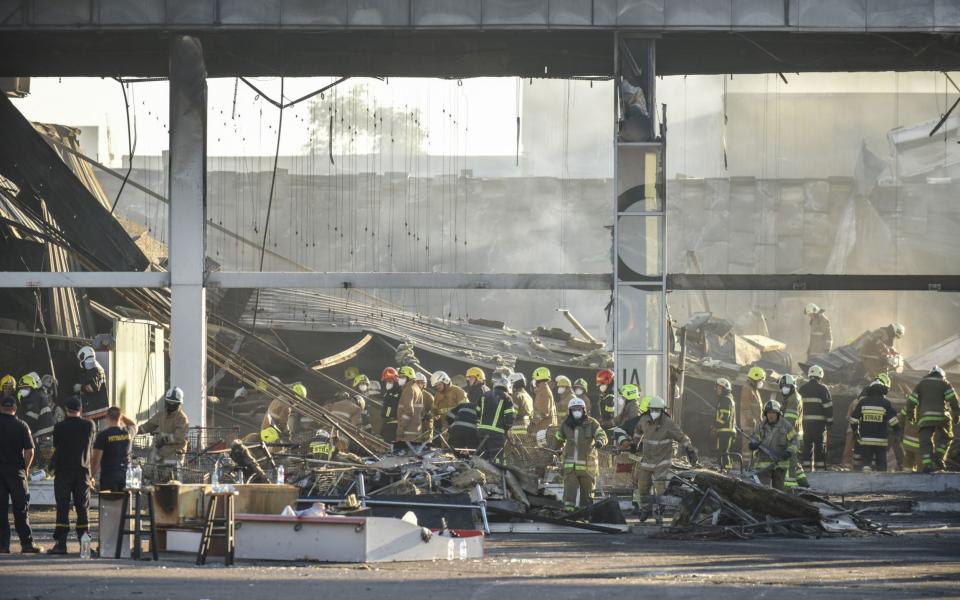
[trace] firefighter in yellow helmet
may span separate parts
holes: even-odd
[[[554,380],[556,392],[555,401],[556,406],[555,409],[558,416],[566,413],[569,402],[574,396],[571,380],[566,375],[559,375]],[[589,405],[588,407],[588,415],[589,413]]]
[[[640,415],[642,411],[640,407],[640,387],[634,384],[626,384],[621,388],[620,393],[624,403],[617,420],[617,427],[623,427],[626,422]]]
[[[760,394],[767,373],[760,367],[754,366],[749,369],[746,383],[741,388],[737,410],[740,429],[745,432],[753,432],[761,422],[764,404]],[[750,450],[748,446],[749,441],[745,435],[742,439],[742,456],[749,456]]]
[[[551,373],[546,367],[540,367],[534,370],[532,377],[534,383],[533,416],[531,420],[530,429],[534,434],[539,436],[541,431],[545,431],[550,427],[557,425],[557,414],[553,395],[550,385]]]
[[[716,437],[716,444],[717,456],[721,469],[732,469],[731,454],[735,452],[734,443],[736,439],[736,408],[732,393],[732,384],[727,378],[718,378],[715,387],[717,398],[714,423],[711,429]]]
[[[16,396],[16,380],[12,375],[6,374],[0,380],[0,399],[10,396]]]
[[[397,410],[397,442],[401,443],[410,442],[417,442],[422,432],[423,408],[423,398],[421,386],[416,380],[416,374],[413,368],[409,366],[403,366],[398,369],[398,378],[397,383],[401,390],[401,394]]]
[[[482,397],[489,389],[485,384],[485,374],[483,370],[478,367],[471,367],[466,372],[467,385],[465,389],[468,399],[472,404],[477,405]]]
[[[572,512],[579,507],[589,506],[592,502],[599,470],[597,450],[607,444],[607,435],[597,420],[587,415],[585,402],[582,398],[574,397],[569,402],[567,416],[557,430],[556,439],[562,446],[561,452],[564,481],[563,502],[565,511]]]

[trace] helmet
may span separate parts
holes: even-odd
[[[78,351],[77,356],[78,361],[82,362],[89,358],[95,358],[95,353],[94,349],[90,346],[84,346]]]
[[[331,434],[327,430],[323,429],[317,429],[314,435],[314,441],[318,441],[322,442],[325,441],[329,442],[331,439]]]
[[[183,403],[183,393],[180,387],[172,387],[165,393],[164,398],[165,401],[170,404],[175,404],[179,405]]]
[[[568,403],[568,410],[572,410],[578,407],[582,409],[586,408],[585,402],[581,398],[573,397]]]
[[[881,380],[879,376],[867,387],[878,387],[882,388],[882,393],[887,394],[890,388],[885,382]]]
[[[396,381],[398,374],[397,370],[392,367],[386,367],[383,371],[380,377],[381,381]]]
[[[506,390],[510,388],[510,383],[506,377],[501,377],[494,380],[493,385],[494,388],[502,388]]]
[[[360,374],[354,378],[352,383],[353,387],[357,387],[361,384],[365,383],[369,385],[369,379],[366,375]]]
[[[555,377],[555,382],[558,387],[571,387],[571,382],[569,378],[563,375]]]
[[[755,366],[751,367],[747,375],[747,378],[754,381],[763,381],[766,377],[766,372],[760,367]]]
[[[814,378],[824,378],[824,371],[822,367],[818,365],[812,365],[808,371],[808,377]]]
[[[586,393],[589,389],[587,382],[583,378],[579,378],[573,382],[573,388],[582,388]]]
[[[614,380],[614,372],[609,369],[603,369],[597,373],[596,377],[596,381],[597,385],[611,385]]]
[[[8,386],[16,387],[16,380],[12,375],[7,374],[0,378],[0,388]]]
[[[466,372],[466,377],[474,377],[481,382],[485,381],[485,375],[483,370],[478,367],[469,367]]]
[[[505,365],[501,365],[496,368],[493,372],[494,376],[500,376],[498,377],[508,378],[513,371],[510,367]]]
[[[929,376],[941,378],[945,378],[945,373],[943,369],[937,365],[934,365],[931,369],[928,375]]]
[[[779,378],[778,383],[779,387],[791,386],[791,387],[795,386],[796,382],[795,378],[789,374],[784,374]]]
[[[539,367],[533,371],[532,376],[533,381],[547,381],[551,379],[551,374],[548,368],[544,367]]]
[[[425,386],[427,382],[427,378],[425,374],[422,372],[417,372],[415,376],[414,380],[418,382],[422,382]]]
[[[346,400],[350,400],[351,396],[349,392],[341,390],[335,393],[334,399],[338,401]]]
[[[729,380],[725,378],[718,378],[716,381],[716,385],[728,391],[732,391],[732,386]]]
[[[34,389],[38,388],[40,386],[40,382],[34,378],[33,374],[28,373],[24,375],[20,378],[19,385],[20,387],[24,387]]]
[[[433,387],[436,387],[439,382],[445,385],[451,385],[451,380],[447,373],[443,371],[435,371],[431,377],[430,382]]]
[[[661,409],[661,410],[666,408],[666,403],[664,399],[657,395],[655,395],[650,398],[648,405],[648,409]]]
[[[277,442],[280,438],[280,434],[279,430],[275,427],[271,425],[265,428],[260,431],[260,437],[262,442],[269,444]]]
[[[50,374],[44,374],[40,380],[43,387],[48,388],[53,388],[57,386],[58,382],[54,376]]]
[[[628,401],[632,401],[639,400],[640,394],[640,389],[637,385],[633,384],[625,384],[621,389],[621,395],[624,399]]]
[[[416,374],[413,368],[405,365],[401,367],[398,371],[398,376],[405,378],[409,381],[415,380]]]
[[[345,371],[345,379],[348,381],[353,381],[360,374],[360,370],[356,367],[350,366]]]
[[[877,380],[889,390],[892,386],[892,382],[889,376],[885,373],[881,373],[877,376]]]
[[[893,331],[895,338],[902,338],[905,334],[905,328],[902,324],[898,323],[893,323],[890,325]]]
[[[511,384],[515,387],[518,382],[522,384],[522,386],[526,387],[526,378],[523,373],[517,372],[513,372],[508,379]]]
[[[290,388],[295,395],[303,399],[307,399],[307,391],[304,385],[300,383],[294,383]]]
[[[805,306],[804,310],[804,314],[809,316],[821,312],[821,310],[815,303],[810,303]]]
[[[768,400],[764,406],[764,414],[772,411],[778,414],[782,415],[782,408],[780,402],[770,399],[772,400]]]

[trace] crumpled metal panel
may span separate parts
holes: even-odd
[[[665,23],[669,26],[695,26],[718,27],[729,27],[731,19],[731,0],[671,0],[665,3]]]
[[[665,0],[621,0],[618,2],[617,25],[661,26],[665,23],[664,8]]]
[[[548,9],[549,0],[484,0],[483,7],[483,25],[547,25]]]
[[[99,13],[97,21],[102,24],[163,24],[166,18],[164,3],[157,0],[98,0],[97,5]]]
[[[744,27],[781,27],[792,24],[796,25],[799,6],[797,2],[790,2],[789,22],[784,17],[784,0],[732,0],[733,25]]]
[[[90,1],[66,0],[34,0],[32,21],[37,24],[46,25],[74,25],[89,24],[92,18]]]
[[[590,25],[592,21],[592,4],[591,0],[551,0],[548,2],[549,8],[549,24],[558,26]]]
[[[414,0],[413,11],[413,23],[417,26],[476,26],[481,24],[482,3],[476,0]]]
[[[866,0],[797,0],[799,4],[799,27],[804,28],[853,29],[863,29],[866,25]]]
[[[347,20],[351,26],[408,26],[410,22],[410,13],[409,2],[397,0],[349,0]]]
[[[935,27],[956,27],[960,26],[960,0],[934,0]]]
[[[274,25],[280,23],[280,0],[220,0],[220,22],[228,25]]]
[[[868,6],[867,23],[868,27],[887,28],[928,28],[934,26],[934,0],[870,0]]]
[[[283,0],[281,16],[283,25],[322,25],[343,26],[347,25],[347,15],[348,9],[346,0]]]
[[[215,4],[216,0],[167,0],[167,22],[171,24],[200,24],[214,22],[216,10]]]

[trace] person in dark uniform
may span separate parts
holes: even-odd
[[[42,549],[34,544],[29,519],[29,494],[27,480],[27,473],[34,456],[34,443],[28,426],[16,417],[16,397],[6,396],[0,400],[0,553],[10,553],[10,530],[8,518],[8,504],[12,503],[15,527],[19,537],[22,553],[41,553]]]
[[[91,481],[90,472],[90,457],[91,447],[95,434],[94,423],[81,417],[82,403],[78,396],[71,396],[63,402],[67,417],[55,426],[53,433],[54,455],[53,464],[55,471],[54,489],[56,504],[56,521],[54,533],[55,544],[47,553],[52,554],[66,554],[70,526],[69,517],[71,501],[76,512],[76,532],[79,540],[87,531]]]
[[[121,413],[119,407],[110,407],[107,412],[107,427],[97,434],[94,442],[91,463],[91,472],[95,480],[99,471],[99,491],[121,492],[125,489],[126,481],[126,471],[129,463],[133,440],[137,433],[138,428],[135,422]]]
[[[109,404],[107,394],[107,384],[104,370],[97,360],[93,348],[88,345],[79,350],[77,357],[82,371],[80,379],[81,391],[81,400],[88,411],[94,411],[106,408]]]

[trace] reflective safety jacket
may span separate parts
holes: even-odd
[[[397,421],[397,414],[401,391],[400,387],[394,383],[393,389],[387,390],[384,386],[381,398],[382,403],[381,414],[381,435],[385,441],[391,442],[396,441]]]
[[[435,392],[432,413],[435,417],[447,415],[452,409],[460,404],[468,401],[465,391],[461,388],[451,383],[444,385],[444,390]]]
[[[802,437],[803,433],[804,403],[802,398],[795,387],[791,394],[785,398],[781,399],[783,410],[783,419],[789,422],[796,430],[798,435]]]
[[[616,415],[615,396],[611,393],[600,393],[597,400],[597,404],[599,416],[599,420],[602,426],[606,429],[613,428],[617,423]]]
[[[849,422],[853,431],[857,436],[860,444],[864,446],[871,446],[888,447],[889,428],[894,427],[898,424],[899,420],[889,400],[885,397],[881,388],[870,385],[868,389],[868,394],[859,400],[850,417]]]
[[[777,468],[786,470],[789,466],[790,459],[783,456],[788,451],[795,457],[799,450],[799,443],[797,431],[786,418],[780,417],[776,423],[771,425],[766,418],[756,427],[754,434],[754,441],[758,441],[774,456],[775,460],[762,449],[756,449],[754,465],[757,470],[762,470],[770,468]]]
[[[833,408],[832,399],[828,388],[818,379],[814,378],[809,380],[802,386],[798,390],[802,397],[803,407],[803,423],[824,422],[826,429],[830,429],[833,421]]]
[[[359,427],[362,425],[362,411],[358,404],[354,401],[349,399],[344,399],[333,403],[327,407],[329,411],[350,424]]]
[[[446,417],[448,425],[450,447],[457,449],[477,448],[477,413],[476,408],[471,402],[464,402],[450,409]]]
[[[912,394],[907,397],[908,404],[907,409],[913,419],[921,428],[942,424],[948,420],[947,412],[948,406],[952,411],[953,419],[960,419],[960,410],[955,390],[951,384],[943,378],[927,376],[918,383]]]
[[[635,429],[634,438],[642,443],[642,450],[641,459],[638,467],[642,470],[652,471],[669,467],[672,462],[673,452],[673,442],[678,442],[685,450],[692,446],[690,440],[666,412],[663,412],[657,420],[653,420],[648,413],[641,415]]]
[[[151,417],[140,429],[140,433],[154,433],[162,437],[160,443],[157,447],[160,458],[164,460],[174,459],[186,452],[188,444],[189,419],[181,407],[170,413],[165,413],[165,408],[161,406],[160,410]]]
[[[397,441],[414,442],[418,441],[422,430],[423,406],[423,399],[420,385],[412,380],[404,385],[397,408]]]
[[[556,440],[562,444],[562,469],[564,473],[575,471],[583,471],[596,477],[599,472],[597,446],[604,446],[607,442],[607,437],[599,422],[592,417],[584,416],[578,424],[569,415],[559,427],[556,433]]]
[[[477,408],[478,420],[478,434],[482,435],[486,432],[504,434],[512,425],[514,421],[515,411],[512,401],[507,393],[498,388],[487,392],[483,395]]]
[[[556,413],[558,416],[558,420],[560,420],[560,416],[568,414],[568,402],[575,396],[569,388],[562,394],[558,394],[556,398]],[[585,412],[586,416],[590,414],[590,402],[585,399],[586,407]]]
[[[624,405],[617,420],[617,426],[622,428],[626,422],[639,416],[641,413],[638,400],[626,400]]]
[[[719,397],[716,408],[715,421],[714,428],[717,433],[736,433],[736,420],[735,403],[732,394],[728,392]]]
[[[813,355],[827,353],[831,351],[833,342],[832,335],[831,324],[829,320],[822,311],[813,315],[810,320],[810,340],[808,348],[808,357]]]
[[[514,422],[510,431],[517,435],[526,435],[528,432],[528,428],[533,412],[533,399],[525,389],[519,387],[514,390],[512,395],[515,412]]]
[[[486,385],[481,382],[479,382],[472,386],[468,386],[465,390],[468,400],[476,405],[479,403],[481,397],[490,390]]]
[[[745,431],[754,431],[763,419],[762,411],[763,407],[763,402],[758,391],[749,381],[742,386],[739,399],[738,414],[740,421],[740,428]]]
[[[533,402],[533,416],[530,427],[533,432],[537,432],[548,428],[557,425],[557,415],[552,391],[547,382],[541,382],[536,384]]]
[[[20,404],[20,417],[29,427],[34,438],[52,433],[54,424],[53,411],[45,395],[38,390],[30,388],[21,388],[18,392]]]
[[[919,442],[919,426],[916,422],[912,420],[912,416],[909,410],[911,407],[909,401],[901,410],[898,414],[898,419],[903,432],[902,445],[906,448],[919,452],[920,443]]]
[[[105,408],[109,406],[108,397],[108,387],[105,376],[104,368],[97,362],[92,369],[83,369],[79,378],[81,389],[80,393],[84,411],[89,412]]]

